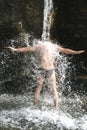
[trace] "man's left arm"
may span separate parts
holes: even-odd
[[[80,54],[85,52],[85,50],[78,50],[78,51],[66,48],[58,47],[58,51],[66,54]]]

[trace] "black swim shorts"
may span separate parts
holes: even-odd
[[[40,74],[45,78],[50,78],[53,73],[54,69],[47,70],[43,68],[38,69],[40,70]]]

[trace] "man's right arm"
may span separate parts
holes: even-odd
[[[6,46],[8,47],[4,47],[10,49],[11,51],[20,52],[34,52],[35,51],[35,47],[28,47],[16,48],[10,46]]]

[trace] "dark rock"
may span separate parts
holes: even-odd
[[[32,0],[18,0],[20,1],[16,0],[13,1],[9,0],[0,0],[0,40],[12,38],[18,35],[21,31],[25,30],[29,32],[34,32],[37,37],[40,37],[42,33],[43,17],[43,1],[41,0],[36,0],[38,1]]]

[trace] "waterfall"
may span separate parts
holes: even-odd
[[[51,15],[53,7],[53,1],[51,0],[44,0],[44,12],[43,25],[42,39],[42,40],[46,40],[50,38],[50,34],[51,20]]]
[[[66,130],[77,130],[75,129],[82,130],[87,130],[87,96],[83,95],[81,96],[76,94],[72,95],[72,91],[70,90],[69,77],[71,75],[71,71],[75,72],[74,67],[73,65],[72,67],[72,58],[68,63],[67,60],[68,58],[64,55],[57,53],[57,55],[55,65],[56,77],[58,94],[59,96],[59,105],[56,109],[53,107],[53,103],[50,90],[49,91],[49,87],[45,86],[47,82],[45,84],[44,82],[43,90],[44,90],[41,94],[40,101],[38,106],[34,106],[33,104],[33,100],[34,90],[36,86],[37,82],[37,76],[39,66],[37,64],[37,59],[34,57],[38,55],[36,54],[30,53],[32,54],[27,53],[23,55],[21,55],[21,53],[10,52],[8,51],[2,50],[0,54],[1,63],[0,66],[1,75],[0,88],[0,92],[2,93],[0,96],[0,129],[11,130],[11,129],[20,130],[46,130]],[[50,47],[50,43],[52,42],[49,41],[50,35],[51,19],[53,8],[53,4],[52,0],[44,0],[44,12],[43,25],[43,29],[41,39],[42,37],[41,42],[45,44],[46,42],[46,46]],[[39,40],[34,37],[35,36],[27,33],[24,33],[20,35],[23,39],[23,44],[27,46],[28,47],[33,44],[37,44]],[[78,88],[78,84],[82,89],[83,81],[86,86],[87,82],[87,81],[80,80],[76,80],[76,84],[74,79],[72,77],[73,83],[72,82],[73,88]],[[12,47],[16,47],[16,44],[20,46],[21,40],[17,41],[11,39],[10,43]],[[65,97],[62,93],[65,86],[66,90],[66,94],[67,93],[67,89],[69,89],[69,95]],[[69,79],[65,81],[66,75]],[[19,64],[22,62],[23,59],[23,64]],[[81,67],[81,64],[77,65]],[[20,71],[22,68],[22,72]],[[20,74],[22,74],[21,76],[20,78]],[[81,69],[82,71],[82,69],[83,65]]]

